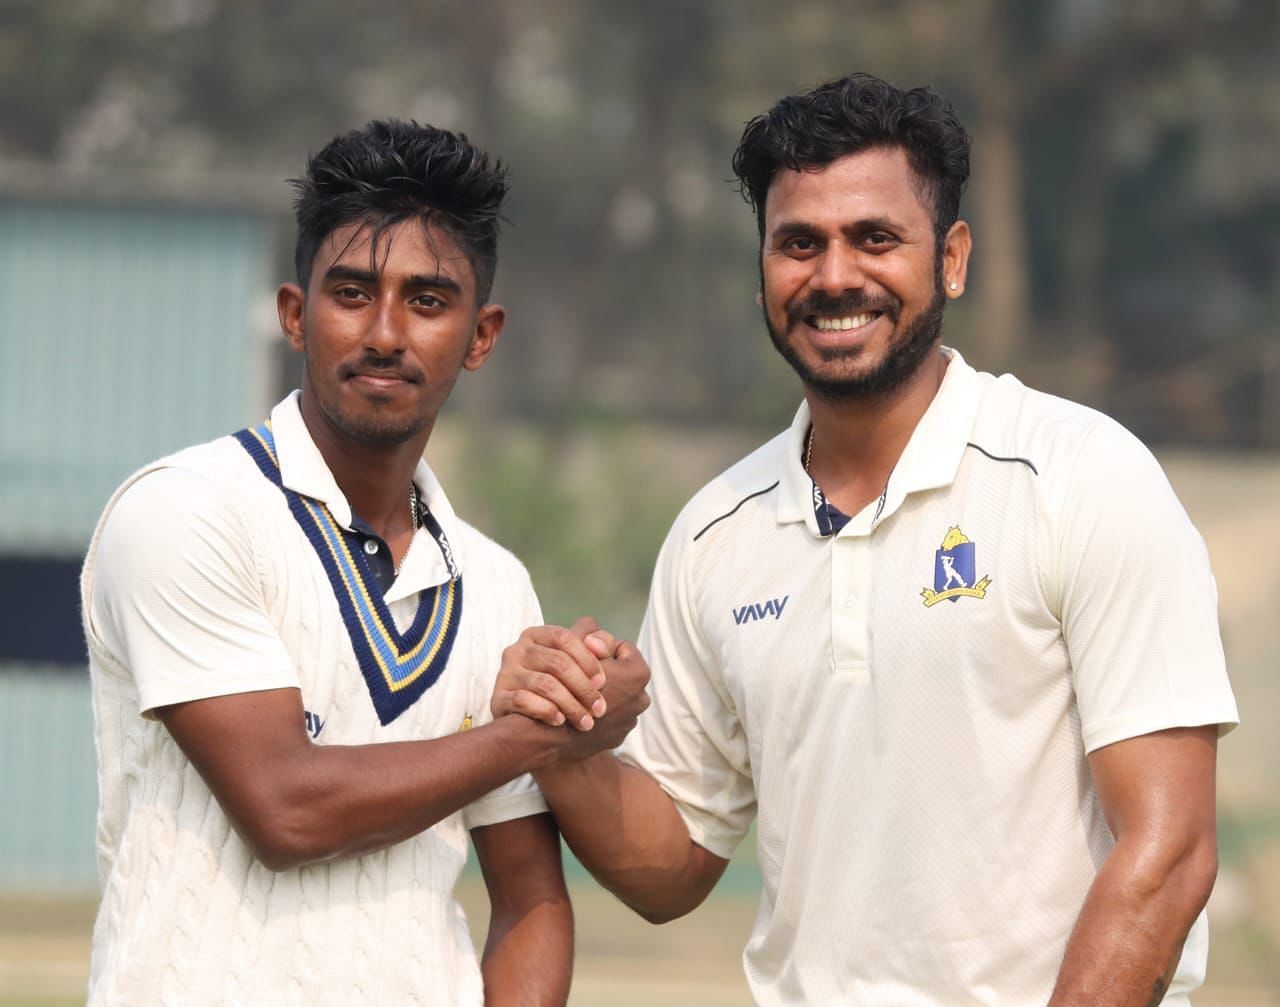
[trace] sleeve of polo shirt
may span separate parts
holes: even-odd
[[[651,667],[650,697],[653,703],[617,752],[622,761],[646,770],[672,798],[694,841],[717,856],[729,859],[747,832],[757,810],[744,729],[727,692],[716,656],[700,631],[691,576],[688,538],[678,523],[659,554],[638,645]]]
[[[226,491],[201,474],[180,468],[164,468],[143,476],[119,497],[100,534],[90,606],[92,626],[102,643],[134,679],[141,714],[154,717],[155,707],[216,696],[300,686],[294,666],[268,615],[248,533]]]
[[[475,709],[473,722],[476,727],[492,720],[489,702],[500,666],[501,651],[516,640],[525,628],[542,624],[543,618],[537,597],[526,569],[513,557],[507,556],[512,567],[510,574],[502,579],[511,588],[510,601],[505,605],[492,605],[494,625],[484,628],[492,644],[484,649],[493,655],[492,667],[471,669],[471,673],[477,682],[477,688],[473,689]],[[468,830],[537,814],[548,810],[546,802],[531,775],[525,774],[483,796],[462,809],[463,823]]]
[[[1152,453],[1118,423],[1102,418],[1086,433],[1063,494],[1060,532],[1050,564],[1058,570],[1049,587],[1051,597],[1055,589],[1076,692],[1085,749],[1089,752],[1118,741],[1164,729],[1218,724],[1223,734],[1239,721],[1227,675],[1217,616],[1217,592],[1206,548]]]

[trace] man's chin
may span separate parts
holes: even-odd
[[[875,394],[885,385],[888,372],[893,370],[893,363],[886,354],[876,359],[863,348],[823,352],[817,361],[804,358],[791,347],[782,345],[775,341],[775,347],[796,373],[805,386],[828,398],[844,400],[860,398]]]
[[[337,417],[334,425],[351,441],[373,448],[393,447],[412,439],[422,431],[424,424],[419,418],[391,415],[384,412],[377,412],[372,414],[358,415],[342,414]]]
[[[869,371],[850,374],[847,369],[796,370],[805,385],[824,398],[835,401],[847,401],[872,398],[891,390],[899,382],[889,381],[885,368],[879,367]]]

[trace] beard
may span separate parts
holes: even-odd
[[[430,425],[429,416],[415,413],[406,414],[384,406],[376,399],[366,400],[366,407],[358,412],[347,408],[340,395],[322,396],[318,393],[319,385],[308,357],[306,368],[316,404],[331,426],[350,441],[371,448],[388,448],[395,447],[415,437]]]
[[[822,350],[820,368],[810,365],[774,326],[766,303],[763,307],[764,320],[775,348],[797,373],[805,385],[823,398],[833,401],[847,401],[882,396],[901,387],[917,372],[941,335],[946,296],[939,275],[933,298],[921,313],[900,329],[896,328],[901,318],[901,301],[888,295],[876,299],[857,292],[849,292],[836,298],[816,292],[790,308],[786,318],[787,330],[804,323],[804,319],[815,314],[845,317],[867,311],[880,312],[896,326],[881,359],[868,370],[858,372],[853,365],[868,353],[865,347]]]

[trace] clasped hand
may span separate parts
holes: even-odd
[[[558,756],[562,760],[579,759],[616,747],[636,724],[638,716],[650,705],[645,689],[649,679],[648,665],[632,642],[618,640],[597,626],[594,620],[585,616],[568,629],[554,626],[530,627],[504,653],[491,701],[491,711],[495,719],[515,712],[552,727],[562,727],[568,737]]]

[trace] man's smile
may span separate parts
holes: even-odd
[[[860,328],[869,324],[881,315],[879,311],[873,311],[838,317],[831,317],[816,315],[810,315],[805,318],[806,323],[812,327],[824,331],[847,331]]]

